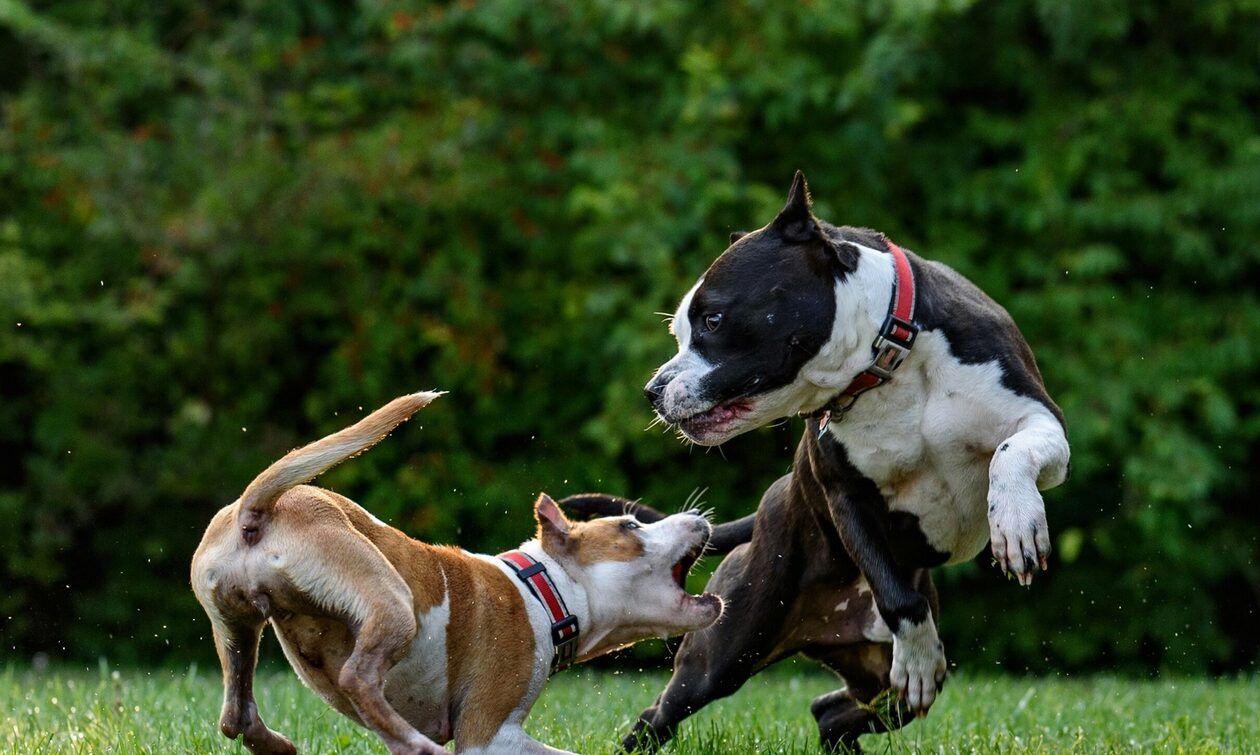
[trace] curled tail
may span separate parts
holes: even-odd
[[[585,517],[631,515],[643,522],[650,523],[664,519],[667,515],[644,504],[615,496],[597,493],[575,494],[558,502],[566,510]],[[751,540],[756,514],[751,514],[735,521],[714,525],[705,555],[725,555],[738,546]]]
[[[311,480],[342,461],[362,453],[385,437],[393,429],[441,394],[437,392],[420,392],[397,398],[350,426],[324,438],[290,452],[267,468],[249,484],[239,499],[237,522],[247,543],[254,544],[260,537],[259,528],[269,515],[277,498],[287,490]]]

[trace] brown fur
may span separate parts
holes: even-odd
[[[621,521],[597,520],[591,522],[573,523],[569,534],[567,550],[580,565],[587,566],[598,562],[615,561],[631,561],[643,556],[644,550],[642,541],[630,531],[622,528]]]
[[[255,548],[269,555],[278,553],[286,568],[259,571],[258,576],[218,584],[205,599],[230,625],[243,624],[255,647],[264,621],[269,618],[286,654],[301,678],[333,707],[351,719],[401,743],[403,728],[410,728],[380,694],[364,700],[353,679],[365,668],[375,681],[406,653],[417,631],[414,619],[450,598],[450,612],[466,630],[447,633],[447,669],[453,704],[452,726],[426,733],[441,742],[453,736],[469,746],[487,743],[526,693],[533,669],[534,639],[520,592],[499,569],[456,548],[426,545],[378,522],[350,500],[334,492],[302,485],[281,495],[275,502],[265,532]],[[194,584],[205,582],[205,572],[216,568],[204,559],[217,545],[238,543],[234,503],[215,517],[194,560]],[[346,602],[313,600],[305,575],[292,572],[309,568],[318,575],[332,569],[343,575],[351,594],[368,602],[368,610],[358,613]],[[233,681],[252,674],[253,655],[233,652],[220,641],[227,685],[241,701],[224,717],[235,720],[253,705],[248,682]],[[347,668],[367,633],[379,643],[367,659]],[[243,725],[222,727],[229,737],[265,728],[255,714]],[[405,604],[389,598],[389,584],[406,590]],[[493,663],[487,663],[486,648],[495,648]],[[267,614],[256,605],[265,598]]]
[[[495,563],[451,547],[426,545],[386,525],[341,494],[300,483],[370,446],[437,394],[416,394],[397,399],[350,427],[287,455],[257,477],[238,501],[220,510],[212,519],[193,558],[191,579],[194,592],[209,616],[224,675],[225,694],[219,728],[229,738],[243,737],[250,752],[286,755],[295,751],[292,742],[264,725],[253,696],[253,675],[261,631],[270,621],[290,663],[306,684],[338,711],[375,732],[394,755],[447,755],[441,744],[456,738],[461,749],[481,746],[524,747],[531,752],[558,752],[531,740],[519,726],[547,672],[535,644],[535,629],[519,585]],[[639,558],[644,551],[641,541],[615,521],[572,525],[545,494],[534,505],[544,545],[562,549],[575,564]],[[694,516],[701,529],[690,530],[693,536],[707,535],[708,525]],[[444,641],[445,657],[424,653]],[[721,608],[715,598],[702,606],[712,605],[710,624]],[[417,636],[426,644],[412,652]]]

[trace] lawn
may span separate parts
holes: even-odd
[[[1087,752],[1260,752],[1260,679],[1129,681],[1106,677],[1058,678],[984,677],[961,675],[951,681],[929,717],[895,734],[864,737],[862,744],[870,752],[907,753],[931,752],[1036,753]],[[0,673],[0,753],[236,753],[245,749],[220,737],[216,727],[221,691],[217,669],[156,670],[112,669],[102,663],[99,668],[42,672],[11,668]],[[754,679],[732,698],[715,703],[687,722],[669,752],[685,755],[740,753],[817,753],[810,699],[837,686],[833,679],[806,664],[781,667]],[[574,670],[553,679],[527,723],[532,733],[550,744],[587,753],[608,753],[634,715],[656,695],[667,676],[661,672],[628,673]],[[384,753],[384,749],[372,735],[335,714],[287,672],[266,671],[257,686],[263,718],[309,753]]]

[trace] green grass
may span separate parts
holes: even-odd
[[[893,753],[1260,752],[1260,679],[1131,681],[1105,677],[1070,678],[962,677],[953,678],[929,717],[896,733],[863,737],[867,751]],[[245,749],[220,737],[216,727],[221,690],[216,670],[111,670],[102,665],[99,669],[40,673],[9,668],[0,673],[0,753],[236,753]],[[732,698],[719,701],[689,720],[667,752],[687,755],[741,753],[810,753],[818,751],[808,704],[813,697],[836,687],[835,680],[803,663],[760,674]],[[585,753],[608,753],[640,708],[650,703],[666,679],[664,672],[615,673],[574,670],[553,679],[527,723],[531,732],[547,743]],[[339,716],[303,688],[291,672],[264,672],[257,683],[260,709],[268,724],[291,737],[307,753],[384,753],[374,736]]]

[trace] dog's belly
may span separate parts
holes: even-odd
[[[447,632],[450,616],[449,592],[440,604],[418,615],[418,631],[408,654],[387,673],[385,684],[385,694],[392,707],[418,730],[440,743],[445,743],[452,738],[448,676]]]

